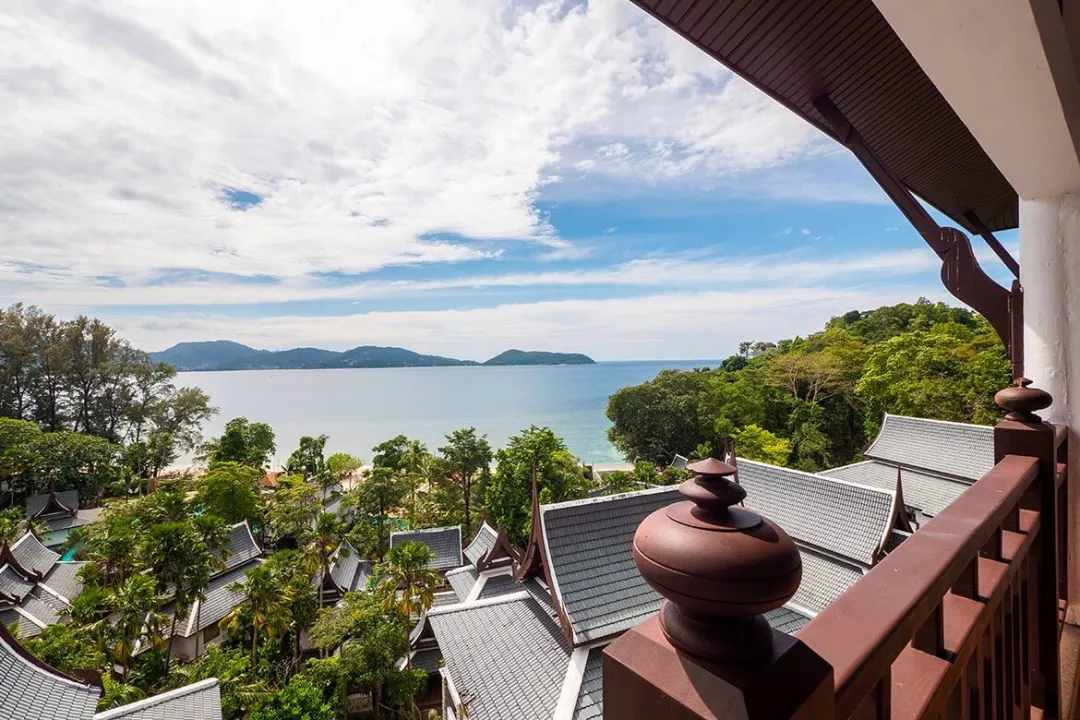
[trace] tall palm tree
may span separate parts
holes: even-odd
[[[127,684],[131,660],[136,646],[141,639],[148,638],[150,629],[159,631],[162,619],[158,610],[163,598],[155,592],[156,586],[154,579],[148,576],[137,574],[129,578],[123,583],[110,591],[110,609],[117,620],[112,626],[112,635],[114,639],[113,659],[122,666],[122,681]]]
[[[429,610],[434,601],[434,593],[439,581],[439,574],[428,566],[434,555],[426,544],[418,542],[406,542],[395,546],[389,550],[386,564],[379,567],[376,572],[378,579],[376,592],[380,597],[383,612],[397,612],[403,619],[418,616]]]
[[[416,493],[419,485],[424,479],[424,467],[431,456],[424,444],[417,440],[409,440],[402,457],[401,470],[409,488],[409,521],[410,527],[415,526],[416,504]]]
[[[319,564],[320,571],[324,574],[329,573],[329,558],[341,542],[344,529],[343,524],[336,514],[323,512],[316,517],[314,536],[314,545]],[[324,598],[323,583],[319,585],[319,602],[321,608]]]
[[[288,623],[288,609],[285,605],[283,587],[277,574],[265,564],[260,564],[247,572],[245,580],[232,583],[229,587],[229,591],[246,594],[246,600],[233,609],[221,622],[231,633],[242,629],[246,621],[250,621],[252,627],[251,666],[255,668],[260,635],[265,635],[268,640],[273,638]]]

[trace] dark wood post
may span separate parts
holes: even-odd
[[[635,562],[648,583],[665,598],[658,615],[624,634],[604,651],[604,716],[628,720],[716,720],[732,718],[751,720],[798,718],[830,720],[835,716],[832,667],[796,638],[771,629],[763,614],[788,602],[801,581],[801,559],[793,540],[774,523],[738,506],[747,493],[731,479],[736,468],[713,458],[687,466],[696,476],[679,487],[685,500],[652,513],[639,526],[632,543]]]
[[[1008,455],[1036,457],[1039,462],[1039,476],[1022,504],[1025,508],[1039,510],[1040,524],[1037,549],[1036,591],[1037,605],[1037,653],[1031,659],[1034,671],[1033,704],[1041,708],[1045,718],[1059,717],[1060,695],[1060,667],[1058,640],[1058,578],[1059,564],[1058,553],[1065,550],[1058,547],[1059,528],[1065,519],[1059,517],[1056,476],[1057,460],[1056,434],[1054,426],[1042,420],[1036,413],[1052,405],[1052,397],[1044,391],[1030,387],[1032,381],[1021,377],[1010,387],[998,392],[994,401],[1009,413],[994,429],[995,464]]]

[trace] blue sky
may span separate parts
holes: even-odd
[[[41,9],[30,3],[0,10],[0,106],[15,109],[0,118],[0,214],[0,303],[29,302],[65,316],[88,312],[106,319],[139,346],[153,351],[184,340],[230,339],[265,348],[384,344],[481,360],[508,347],[586,352],[601,360],[724,357],[744,339],[773,339],[816,330],[832,315],[925,296],[945,300],[932,254],[849,155],[624,1],[506,3],[494,0],[290,3],[197,1],[180,5],[111,0]]]

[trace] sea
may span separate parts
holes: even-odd
[[[372,447],[399,434],[422,441],[434,451],[453,430],[472,426],[487,436],[494,449],[503,446],[508,438],[531,425],[550,426],[583,462],[600,465],[618,464],[625,460],[609,442],[605,431],[611,426],[605,415],[608,397],[618,389],[653,379],[661,370],[716,366],[717,360],[600,362],[595,365],[296,370],[267,370],[179,373],[177,385],[201,387],[219,412],[203,426],[204,437],[218,436],[228,420],[239,416],[270,424],[276,435],[275,467],[283,463],[303,435],[328,435],[327,453],[348,452],[370,463]],[[177,462],[191,462],[190,456]]]

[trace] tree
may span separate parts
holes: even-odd
[[[403,542],[389,550],[386,564],[376,568],[377,587],[376,592],[381,598],[381,608],[384,613],[396,612],[405,619],[418,617],[429,610],[434,601],[434,594],[439,582],[439,574],[428,566],[434,556],[426,544],[419,542]]]
[[[335,513],[319,513],[315,520],[314,539],[315,551],[318,558],[318,568],[323,572],[329,572],[329,558],[341,542],[343,535],[342,523]],[[321,608],[324,599],[323,594],[323,584],[320,583],[318,600]]]
[[[258,482],[262,474],[260,470],[234,462],[222,462],[215,464],[196,481],[195,505],[202,508],[205,513],[217,516],[230,525],[245,520],[255,522],[263,516],[263,502]]]
[[[405,459],[410,450],[410,441],[405,435],[399,435],[380,444],[373,448],[373,466],[387,468],[394,471],[402,470]]]
[[[216,562],[200,534],[191,522],[172,521],[154,525],[150,528],[144,543],[143,555],[146,560],[146,564],[162,589],[170,585],[174,588],[175,596],[174,610],[168,645],[168,658],[172,656],[172,645],[178,619],[189,611],[194,600],[204,591],[215,568]],[[167,658],[165,670],[169,671]]]
[[[40,660],[65,673],[83,669],[102,670],[108,663],[92,633],[79,626],[63,623],[47,626],[36,636],[24,640],[23,644],[28,651]]]
[[[289,680],[288,684],[265,697],[253,710],[249,720],[335,720],[338,716],[330,704],[324,701],[324,692],[314,685],[310,679],[302,675],[296,675]]]
[[[587,491],[583,468],[567,450],[564,442],[548,428],[532,426],[509,439],[506,447],[496,452],[497,468],[486,488],[485,501],[489,517],[494,524],[503,524],[512,543],[523,545],[528,538],[530,519],[532,478],[535,471],[542,502],[558,502],[583,497]]]
[[[191,662],[179,665],[165,678],[166,687],[175,689],[214,677],[219,681],[223,720],[239,720],[267,694],[266,681],[251,667],[248,653],[240,648],[227,648],[217,644],[208,646],[203,654]]]
[[[202,446],[200,456],[211,463],[234,462],[260,469],[265,468],[276,449],[274,434],[272,428],[268,424],[258,422],[252,423],[247,418],[239,417],[228,422],[221,437],[209,441]]]
[[[408,491],[408,485],[400,479],[392,467],[377,465],[367,472],[364,480],[354,492],[347,497],[348,504],[355,508],[358,514],[356,525],[353,533],[350,537],[356,540],[353,544],[367,557],[380,560],[384,557],[389,547],[389,538],[391,530],[391,513],[399,509]]]
[[[290,456],[286,464],[286,470],[291,474],[301,475],[306,480],[312,480],[326,473],[326,464],[324,456],[324,451],[328,436],[322,435],[316,437],[304,436],[300,438],[298,448]]]
[[[460,489],[464,508],[464,532],[469,535],[473,529],[471,513],[474,505],[474,483],[485,479],[489,473],[493,455],[492,449],[485,435],[478,436],[475,427],[457,430],[446,436],[446,444],[438,450],[446,461],[449,480]]]
[[[733,437],[738,455],[745,458],[782,466],[786,465],[791,453],[791,445],[788,440],[778,437],[772,433],[756,425],[748,425],[735,433]]]
[[[78,530],[79,538],[84,544],[81,555],[97,569],[102,584],[109,586],[124,582],[136,567],[136,553],[139,542],[135,531],[136,515],[134,506],[115,505],[107,508],[100,519]]]
[[[267,511],[268,525],[271,542],[278,547],[287,547],[299,548],[307,544],[315,519],[323,507],[315,487],[296,478],[284,477],[279,479],[273,498]]]
[[[116,620],[112,625],[113,648],[112,653],[114,661],[122,667],[121,675],[123,683],[127,683],[131,662],[137,645],[140,641],[157,642],[162,635],[151,631],[161,624],[162,619],[158,609],[164,599],[155,592],[156,581],[147,575],[134,574],[121,584],[110,591],[109,607]]]
[[[337,483],[344,484],[348,478],[362,467],[362,461],[358,458],[347,453],[336,453],[327,458],[326,463],[327,470],[334,478]]]
[[[266,563],[282,584],[283,590],[282,596],[283,606],[287,613],[287,632],[292,640],[292,667],[294,671],[300,660],[300,641],[302,632],[311,627],[317,618],[321,605],[321,599],[312,584],[312,577],[317,568],[310,553],[304,553],[294,550],[281,550],[270,556]]]
[[[322,611],[311,632],[313,643],[325,653],[340,650],[335,656],[308,662],[308,671],[312,679],[334,689],[339,708],[343,708],[345,695],[350,687],[359,687],[371,694],[376,718],[381,717],[384,701],[392,707],[407,703],[426,683],[426,671],[398,670],[397,663],[409,650],[408,625],[395,613],[387,614],[382,611],[379,602],[369,593],[350,592],[337,606]],[[390,689],[390,696],[384,699],[382,693],[384,686]]]
[[[221,622],[230,632],[235,634],[249,624],[251,630],[251,664],[254,668],[258,658],[259,639],[264,636],[268,640],[279,634],[288,623],[288,611],[283,600],[283,588],[279,576],[264,563],[255,566],[245,574],[245,580],[232,583],[229,587],[230,591],[244,594],[245,600],[232,610]]]

